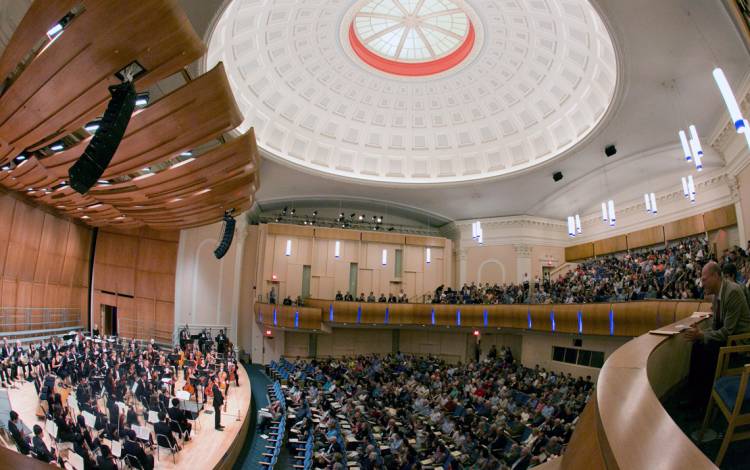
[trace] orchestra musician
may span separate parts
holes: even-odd
[[[18,413],[12,410],[10,412],[10,418],[8,422],[8,429],[15,443],[18,450],[24,455],[28,455],[30,450],[30,444],[31,440],[30,436],[24,436],[23,430],[19,428],[20,422]]]

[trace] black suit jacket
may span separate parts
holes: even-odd
[[[213,406],[216,408],[220,407],[224,402],[223,396],[220,389],[218,385],[214,384],[213,387]]]
[[[29,452],[30,448],[26,440],[22,438],[21,433],[17,426],[13,422],[9,420],[8,425],[9,431],[13,438],[20,452],[26,456]]]
[[[143,464],[146,462],[147,458],[146,454],[142,447],[135,442],[126,439],[123,444],[122,447],[125,455],[131,455],[139,460]]]
[[[158,444],[167,447],[172,447],[176,444],[176,440],[174,436],[168,423],[161,421],[154,424],[154,431],[157,436],[157,440]],[[157,435],[165,435],[169,443],[165,443],[163,439]]]
[[[39,436],[34,436],[32,442],[34,451],[37,455],[38,459],[46,462],[50,462],[54,459],[43,440]]]

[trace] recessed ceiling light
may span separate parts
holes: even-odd
[[[57,23],[49,29],[46,33],[49,39],[52,39],[58,35],[63,31],[63,26],[59,23]]]
[[[57,143],[50,146],[50,150],[54,152],[58,152],[63,150],[65,148],[63,144],[61,143]]]

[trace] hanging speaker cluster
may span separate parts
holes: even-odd
[[[110,86],[109,91],[112,97],[102,118],[89,144],[79,159],[69,170],[70,186],[81,194],[86,194],[99,180],[109,164],[123,137],[134,109],[136,98],[136,92],[132,82],[128,81],[117,85]]]
[[[221,241],[213,253],[217,259],[221,259],[228,251],[231,245],[233,239],[235,226],[235,220],[229,212],[224,214],[223,219],[224,223],[221,237]]]

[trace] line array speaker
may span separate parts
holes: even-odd
[[[231,245],[233,239],[235,226],[235,219],[229,214],[225,214],[223,220],[224,220],[223,233],[222,231],[221,241],[215,250],[214,254],[217,259],[221,259],[228,251]]]
[[[129,81],[116,85],[110,86],[109,91],[112,97],[103,116],[99,126],[89,144],[77,162],[68,171],[71,187],[81,194],[87,193],[97,182],[108,166],[124,135],[135,106],[136,93],[133,83]]]

